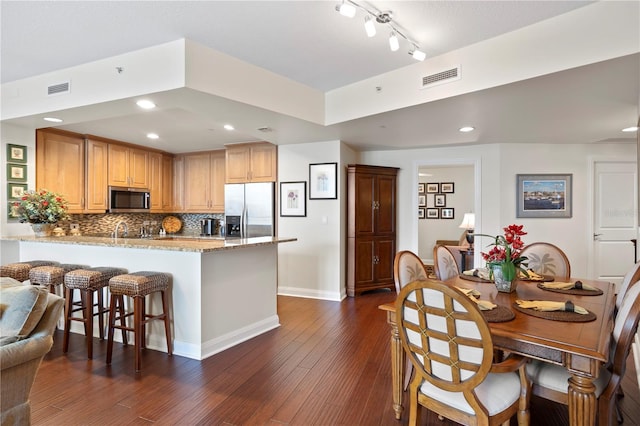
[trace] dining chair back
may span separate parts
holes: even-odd
[[[616,302],[616,312],[620,309],[621,304],[624,297],[629,288],[637,283],[640,279],[640,262],[637,262],[626,274],[623,279],[617,293]]]
[[[601,368],[599,376],[594,382],[596,388],[598,425],[613,425],[613,415],[617,408],[616,404],[621,382],[626,370],[627,361],[640,319],[640,284],[630,287],[624,298],[615,320],[608,363]],[[527,373],[532,384],[532,394],[564,404],[568,404],[568,381],[571,375],[564,367],[539,361],[535,361],[527,366]],[[618,424],[623,419],[618,412]]]
[[[558,280],[569,280],[571,275],[570,263],[565,253],[558,247],[550,243],[540,242],[536,242],[531,244],[526,245],[520,253],[528,258],[528,268],[541,275],[552,275]]]
[[[452,252],[446,247],[442,245],[436,245],[434,248],[434,271],[436,276],[439,280],[443,281],[458,275],[460,273],[458,264]]]
[[[453,421],[464,424],[506,424],[514,414],[518,414],[518,419],[524,423],[528,420],[528,410],[521,386],[521,378],[526,381],[523,358],[514,356],[497,368],[493,361],[493,350],[492,337],[487,322],[475,303],[460,291],[435,280],[415,281],[403,287],[396,301],[395,307],[399,333],[403,348],[414,367],[416,373],[409,387],[409,398],[410,402],[409,425],[416,425],[421,405]],[[520,368],[520,376],[514,372]]]
[[[428,274],[421,259],[414,253],[407,250],[397,252],[394,261],[394,277],[396,292],[399,293],[402,287],[413,281],[427,279]]]

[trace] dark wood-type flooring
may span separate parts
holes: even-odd
[[[396,294],[383,291],[335,302],[289,297],[278,297],[281,327],[202,361],[198,361],[151,350],[143,352],[143,372],[134,373],[133,347],[115,343],[113,365],[105,365],[106,341],[94,340],[94,360],[87,361],[83,335],[72,334],[69,354],[62,354],[62,332],[56,330],[54,347],[43,361],[31,393],[33,425],[118,425],[155,423],[165,425],[387,425],[394,426],[407,424],[407,411],[400,421],[396,420],[391,405],[391,381],[389,343],[390,333],[385,313],[377,309],[378,305],[394,300]],[[631,355],[623,387],[625,392],[621,405],[627,426],[640,423],[640,394],[636,381]],[[567,425],[567,407],[533,397],[531,415],[532,425]],[[439,421],[433,413],[423,410],[422,425],[452,425],[448,420]]]

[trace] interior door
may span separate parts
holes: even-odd
[[[636,177],[637,169],[635,162],[597,161],[594,164],[594,232],[593,236],[594,274],[598,279],[614,282],[618,286],[626,273],[634,264],[636,257],[634,244],[631,240],[637,237],[637,213],[635,209],[637,205],[637,181]]]

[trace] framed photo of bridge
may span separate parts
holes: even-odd
[[[541,174],[533,175],[517,174],[517,218],[572,218],[572,174]]]

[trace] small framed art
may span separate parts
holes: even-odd
[[[422,194],[418,196],[418,203],[419,207],[426,207],[426,195]]]
[[[7,162],[14,163],[27,163],[27,147],[25,146],[11,144],[7,144]]]
[[[280,216],[285,217],[306,217],[306,181],[299,182],[280,182]]]
[[[22,197],[25,191],[27,191],[28,186],[27,184],[13,183],[7,183],[7,200],[20,200]]]
[[[309,164],[309,199],[337,199],[337,163],[318,163],[318,164]]]
[[[12,164],[8,163],[7,166],[7,181],[20,182],[27,182],[27,165]]]
[[[440,192],[445,193],[454,193],[454,183],[452,182],[448,182],[444,183],[444,182],[440,184]]]
[[[426,186],[426,193],[438,193],[440,192],[439,187],[439,183],[427,183]]]
[[[7,209],[7,218],[10,219],[19,219],[20,215],[19,215],[17,210],[18,206],[15,205],[15,201],[11,202],[8,202]]]
[[[445,207],[446,205],[446,195],[444,194],[438,194],[434,195],[434,206],[437,207]]]
[[[439,219],[439,209],[435,208],[427,208],[426,211],[426,217],[429,219]]]
[[[425,183],[419,183],[418,186],[418,193],[421,194],[425,193]]]
[[[441,219],[454,219],[454,208],[442,208],[440,212]]]
[[[418,210],[418,219],[425,219],[425,208],[423,207],[419,207]]]

